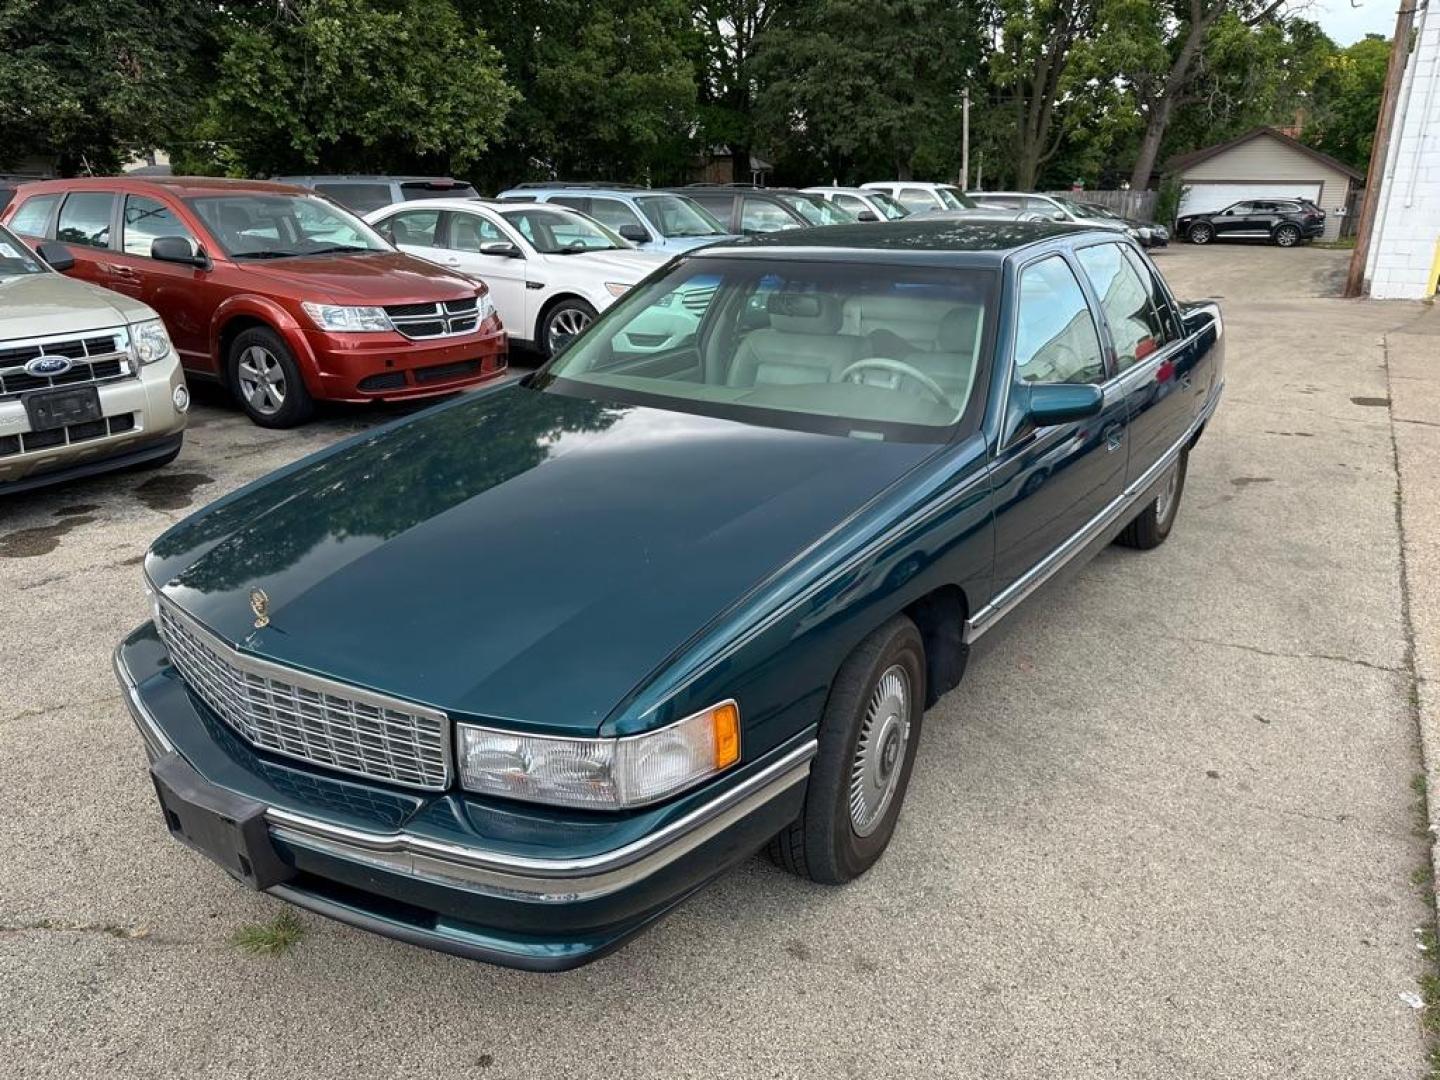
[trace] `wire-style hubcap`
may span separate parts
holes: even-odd
[[[283,367],[276,356],[262,346],[249,346],[241,355],[238,367],[238,379],[241,395],[256,413],[267,416],[274,415],[283,407],[287,386]]]
[[[1162,525],[1168,520],[1174,501],[1178,485],[1179,469],[1177,465],[1170,472],[1164,485],[1157,495],[1155,503],[1156,521]]]
[[[910,734],[910,679],[905,668],[897,664],[891,666],[881,675],[871,696],[863,719],[851,770],[849,798],[852,828],[857,837],[869,836],[883,819],[898,786]]]
[[[550,321],[547,340],[551,354],[562,347],[572,338],[580,333],[590,325],[592,318],[584,311],[577,308],[565,308],[557,313]]]

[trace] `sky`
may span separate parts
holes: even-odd
[[[1313,0],[1313,3],[1296,5],[1289,10],[1315,22],[1339,45],[1344,46],[1359,40],[1368,33],[1378,33],[1389,39],[1393,33],[1396,14],[1399,5],[1398,0]]]

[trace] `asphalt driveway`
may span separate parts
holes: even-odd
[[[565,976],[522,975],[421,951],[301,914],[305,936],[288,956],[255,958],[230,943],[237,927],[274,918],[284,905],[247,892],[164,835],[138,743],[108,667],[112,644],[146,616],[137,561],[154,535],[202,503],[381,417],[381,412],[333,412],[302,432],[264,432],[204,394],[182,457],[167,471],[89,481],[0,503],[0,605],[8,648],[0,672],[0,1075],[31,1077],[790,1077],[1414,1077],[1423,1065],[1417,932],[1434,922],[1417,882],[1430,862],[1413,781],[1421,771],[1414,642],[1408,630],[1385,342],[1426,319],[1418,306],[1334,300],[1347,252],[1177,246],[1158,260],[1181,295],[1222,297],[1229,351],[1228,396],[1194,456],[1175,534],[1157,553],[1109,550],[1069,582],[1039,595],[1001,630],[960,687],[929,713],[906,811],[889,853],[865,879],[840,890],[807,885],[754,858],[608,960]]]

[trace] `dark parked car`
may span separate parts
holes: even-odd
[[[1138,247],[1122,235],[1047,223],[904,222],[805,230],[698,249],[636,286],[541,371],[337,445],[215,503],[160,536],[144,560],[155,616],[118,646],[115,665],[142,735],[169,831],[250,886],[359,927],[460,955],[536,970],[575,967],[611,950],[737,861],[766,845],[780,865],[821,883],[846,883],[880,859],[896,826],[921,737],[923,710],[959,682],[973,648],[1035,588],[1112,541],[1153,549],[1174,526],[1189,457],[1222,393],[1224,336],[1214,304],[1180,304]],[[697,314],[694,331],[664,351],[634,349],[629,327],[678,303]]]
[[[858,216],[818,195],[794,189],[764,188],[746,184],[693,184],[671,190],[698,203],[732,233],[740,235],[755,235],[820,225],[847,224],[858,221]]]
[[[393,176],[375,175],[306,175],[273,178],[277,182],[308,188],[331,199],[360,216],[399,202],[439,198],[476,198],[480,194],[470,183],[447,177]]]
[[[405,399],[448,393],[501,374],[506,366],[506,339],[485,285],[397,250],[363,222],[330,201],[300,188],[264,182],[194,178],[120,178],[52,180],[23,185],[2,216],[22,236],[67,244],[74,259],[71,275],[146,302],[159,312],[187,373],[221,380],[257,425],[286,428],[307,420],[317,399],[353,402]]]
[[[1196,244],[1206,244],[1216,240],[1245,239],[1264,239],[1282,247],[1295,246],[1304,240],[1320,237],[1325,231],[1326,214],[1310,200],[1297,199],[1291,200],[1258,199],[1238,202],[1218,211],[1181,216],[1176,223],[1177,234]]]

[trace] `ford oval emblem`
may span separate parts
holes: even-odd
[[[55,377],[66,373],[72,368],[72,361],[67,357],[42,353],[28,361],[25,365],[25,371],[32,376],[43,377]]]

